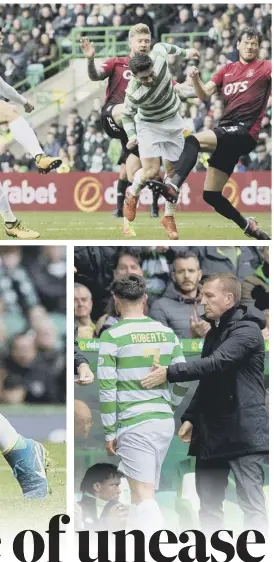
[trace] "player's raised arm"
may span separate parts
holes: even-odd
[[[111,61],[113,59],[110,59],[104,63],[96,65],[95,62],[95,47],[94,43],[90,41],[87,37],[83,37],[80,41],[80,45],[83,53],[88,61],[88,75],[91,81],[99,81],[103,80],[109,76],[112,68]]]
[[[155,44],[152,50],[151,56],[153,59],[153,55],[173,55],[171,54],[177,55],[181,55],[185,58],[189,60],[192,59],[199,59],[200,55],[198,50],[192,48],[186,49],[181,48],[175,45],[167,43],[158,43],[156,44]]]
[[[198,97],[196,92],[193,86],[191,86],[186,83],[177,83],[173,85],[174,88],[178,94],[180,99],[184,101],[185,100],[188,98],[196,98]]]
[[[202,82],[200,78],[198,69],[196,67],[192,67],[194,68],[190,69],[189,74],[190,78],[192,78],[193,85],[196,95],[199,99],[203,101],[209,99],[217,90],[217,86],[214,81],[209,81],[205,84]]]

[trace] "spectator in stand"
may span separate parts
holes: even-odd
[[[63,375],[64,364],[59,360],[54,363],[48,364],[49,356],[45,361],[45,357],[39,353],[36,344],[35,337],[29,333],[24,333],[16,335],[11,344],[10,353],[5,362],[4,367],[6,374],[4,382],[4,389],[12,387],[14,391],[12,400],[15,404],[15,389],[17,389],[17,403],[21,403],[25,400],[28,402],[39,402],[46,403],[59,402],[60,398],[57,379]],[[18,391],[18,389],[24,388],[24,394]]]
[[[126,248],[122,249],[119,249],[115,268],[113,272],[113,280],[118,280],[127,275],[134,274],[138,275],[143,276],[143,272],[141,268],[141,260],[140,253],[139,249],[135,248]],[[99,337],[103,331],[119,321],[119,317],[116,311],[113,296],[111,295],[107,304],[105,312],[99,319],[96,325],[96,336]]]
[[[34,25],[34,17],[32,16],[28,7],[23,7],[22,14],[18,16],[18,20],[20,21],[21,27],[24,30],[30,31],[33,29]]]
[[[85,164],[82,157],[78,152],[77,147],[76,145],[69,145],[67,149],[68,159],[69,167],[70,165],[70,170],[75,171],[84,171],[85,169]]]
[[[266,150],[266,146],[265,143],[259,143],[255,149],[256,153],[256,157],[253,161],[249,167],[250,170],[258,170],[263,171],[272,169],[272,162],[270,154],[267,154]]]
[[[0,168],[1,172],[10,172],[13,168],[15,162],[15,158],[14,157],[9,150],[4,144],[0,144]]]
[[[21,69],[23,69],[26,67],[28,60],[28,56],[27,52],[23,50],[23,46],[20,42],[16,40],[13,45],[12,54],[12,58],[15,65]]]
[[[188,33],[193,31],[195,26],[195,24],[191,18],[189,10],[186,8],[181,8],[179,12],[179,23],[176,23],[171,26],[170,30],[169,30],[171,34],[176,33]],[[178,39],[173,42],[178,43]]]
[[[147,13],[145,8],[144,5],[138,5],[135,7],[134,5],[134,12],[131,19],[130,24],[131,25],[136,25],[140,23],[147,25],[149,27],[151,34],[152,37],[154,37],[153,21],[149,14]]]
[[[56,139],[53,133],[48,132],[46,138],[46,142],[43,147],[46,154],[53,157],[57,157],[59,153],[60,148],[60,144]]]
[[[5,309],[5,320],[8,324],[9,330],[11,334],[17,333],[25,329],[27,325],[27,321],[25,315],[29,320],[32,309],[39,308],[40,304],[36,289],[27,271],[22,265],[22,249],[18,246],[5,246],[0,248],[0,295],[4,303]]]
[[[31,32],[31,38],[25,48],[32,63],[35,63],[37,58],[38,49],[40,45],[41,31],[38,27],[34,27]]]
[[[208,323],[198,316],[203,313],[203,308],[200,303],[201,298],[200,289],[200,282],[202,277],[202,273],[199,262],[196,255],[191,252],[185,252],[177,255],[173,263],[171,279],[166,290],[161,298],[153,302],[149,314],[150,317],[158,321],[171,328],[179,338],[201,337],[205,336],[210,327]]]
[[[57,46],[55,40],[49,38],[49,36],[45,33],[43,33],[40,39],[41,43],[37,50],[37,62],[42,64],[45,68],[53,63],[57,60]],[[47,73],[47,79],[55,72]]]
[[[75,283],[74,288],[74,308],[75,322],[78,329],[78,338],[93,338],[94,336],[95,326],[91,319],[92,308],[93,306],[92,295],[87,287],[78,283]]]
[[[102,146],[97,146],[94,153],[91,157],[89,167],[89,172],[96,173],[103,171],[111,171],[112,167]]]
[[[55,32],[58,37],[65,37],[69,34],[71,30],[74,25],[73,21],[73,17],[72,15],[68,13],[68,9],[65,5],[61,5],[59,8],[59,15],[53,19],[53,28]]]
[[[51,401],[60,402],[66,402],[66,379],[65,356],[62,350],[60,350],[60,343],[58,346],[58,341],[57,328],[50,318],[43,318],[36,327],[35,334],[35,341],[38,352],[38,359],[41,371],[44,364],[44,369],[50,374],[51,380],[51,392],[54,384],[54,399]]]
[[[64,248],[61,246],[44,246],[38,258],[29,265],[29,270],[32,279],[37,291],[41,304],[46,308],[49,313],[62,314],[65,322],[66,306],[66,262]]]
[[[196,254],[200,263],[204,278],[213,273],[233,273],[239,280],[243,280],[247,276],[253,273],[253,271],[262,263],[261,255],[257,247],[251,246],[240,247],[236,246],[218,247],[206,246],[190,247],[190,250]]]
[[[42,5],[40,9],[39,17],[36,20],[37,25],[39,22],[39,26],[43,33],[45,30],[47,20],[48,21],[52,22],[54,19],[54,7],[49,5]]]
[[[198,13],[196,19],[197,23],[195,25],[195,31],[199,33],[204,33],[208,31],[208,25],[205,12],[201,11],[199,12]]]
[[[260,310],[265,311],[269,309],[269,247],[263,247],[263,263],[254,270],[253,274],[248,276],[243,280],[242,284],[242,288],[241,303],[247,306],[254,306]]]

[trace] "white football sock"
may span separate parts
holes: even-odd
[[[0,214],[4,221],[5,222],[11,222],[11,223],[16,221],[16,218],[13,213],[10,207],[9,201],[8,200],[8,196],[1,183],[0,184]]]
[[[35,158],[39,154],[45,153],[40,145],[35,133],[26,120],[21,116],[17,118],[9,123],[9,128],[17,142],[24,148],[26,152],[28,152]]]
[[[19,435],[15,429],[5,417],[1,414],[0,415],[0,452],[5,453],[12,449],[18,440],[19,439]]]
[[[130,193],[136,197],[138,197],[142,189],[145,185],[146,184],[142,182],[140,178],[142,173],[142,169],[140,169],[135,173],[132,185],[128,188],[129,193]]]
[[[126,532],[128,532],[132,530],[138,529],[137,514],[137,508],[136,504],[131,504],[130,507],[129,512],[126,523]]]
[[[165,211],[164,215],[167,216],[175,216],[176,209],[177,203],[171,203],[167,201],[165,203]]]
[[[161,511],[156,500],[154,499],[146,499],[136,506],[136,516],[138,528],[144,532],[144,534],[150,538],[153,533],[162,529],[165,529],[165,525]]]

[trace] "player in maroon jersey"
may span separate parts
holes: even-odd
[[[219,90],[224,103],[224,113],[217,127],[212,130],[202,132],[188,136],[182,153],[171,181],[166,182],[169,189],[173,188],[178,190],[196,163],[199,150],[208,149],[212,151],[206,176],[203,195],[203,199],[221,215],[233,221],[244,231],[246,235],[261,240],[270,239],[268,235],[258,227],[256,220],[252,217],[244,218],[222,194],[223,189],[234,169],[240,156],[249,154],[256,146],[262,120],[270,92],[271,72],[271,62],[267,60],[258,60],[260,45],[262,37],[258,29],[251,27],[246,27],[241,30],[237,43],[237,48],[239,52],[239,61],[227,64],[215,73],[206,85],[201,82],[197,68],[190,69],[195,91],[200,100],[205,100]],[[152,181],[147,185],[156,191],[158,186],[163,188],[163,183]]]
[[[125,91],[132,76],[128,64],[130,57],[137,53],[141,53],[148,54],[151,48],[151,35],[148,26],[144,24],[137,24],[130,29],[129,36],[130,55],[123,57],[114,57],[107,60],[98,67],[95,64],[95,45],[84,36],[81,41],[81,47],[84,54],[88,59],[88,72],[89,78],[93,81],[101,81],[108,77],[108,82],[105,101],[101,111],[101,116],[103,128],[109,137],[120,139],[122,146],[122,154],[119,163],[121,164],[120,173],[117,190],[117,216],[124,216],[122,211],[126,188],[133,179],[136,172],[141,166],[139,158],[138,147],[136,147],[130,151],[126,147],[128,140],[127,136],[122,126],[121,117],[121,113],[125,96]]]

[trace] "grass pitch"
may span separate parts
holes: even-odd
[[[16,533],[23,529],[32,529],[44,531],[48,528],[49,521],[53,515],[66,513],[66,448],[65,444],[61,444],[43,443],[48,452],[51,460],[51,465],[48,471],[48,477],[51,493],[43,500],[24,500],[22,494],[21,489],[13,475],[9,466],[1,454],[0,458],[0,505],[3,507],[0,510],[0,527],[2,535],[8,532]]]
[[[39,231],[42,240],[129,240],[123,233],[123,220],[114,218],[110,212],[104,212],[89,213],[75,212],[24,212],[18,213],[18,218],[22,220],[27,227]],[[231,222],[216,213],[200,213],[178,212],[176,218],[180,240],[248,240],[241,229]],[[133,241],[140,240],[168,240],[167,233],[160,224],[160,218],[151,218],[148,213],[138,213],[134,225],[136,237],[130,237]],[[271,236],[271,213],[257,213],[256,217],[260,226]],[[2,228],[0,234],[0,239],[4,240],[9,239]]]

